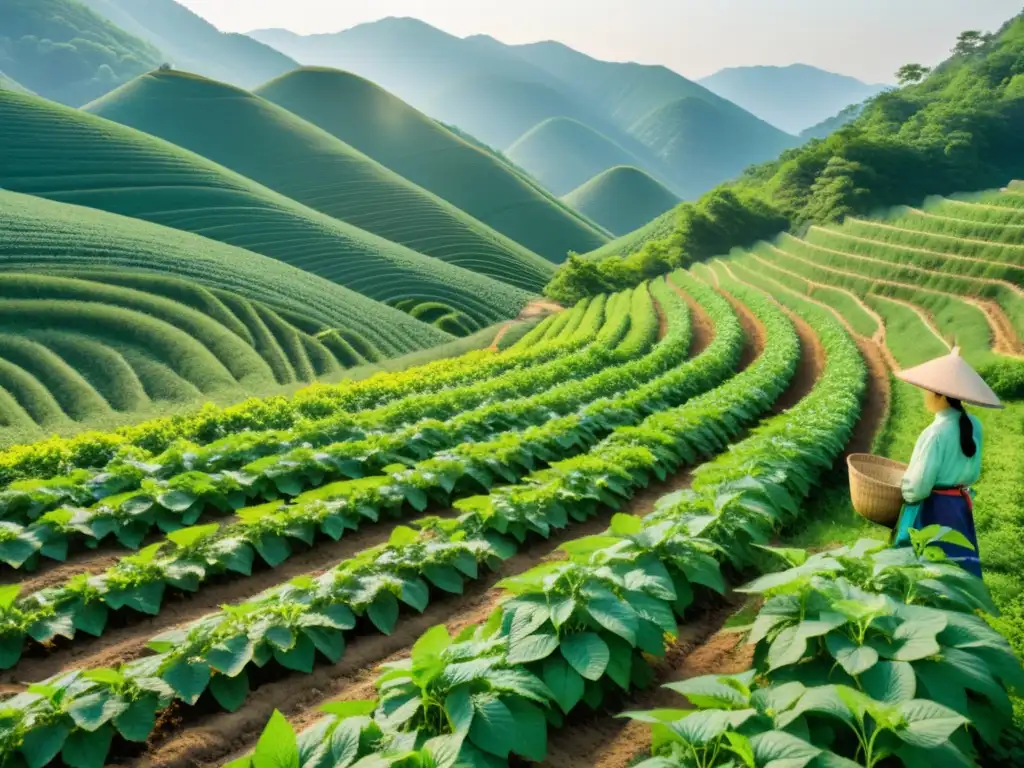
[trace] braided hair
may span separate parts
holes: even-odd
[[[977,452],[977,446],[974,439],[974,431],[973,424],[962,402],[958,399],[947,397],[947,401],[952,408],[959,412],[959,420],[960,446],[963,453],[966,457],[971,458],[975,456]]]

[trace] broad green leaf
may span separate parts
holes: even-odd
[[[445,700],[445,710],[453,733],[468,733],[474,717],[474,710],[468,685],[460,685],[452,690]]]
[[[871,669],[879,660],[879,656],[876,650],[868,646],[858,645],[851,640],[845,635],[838,633],[832,633],[826,636],[826,645],[831,654],[847,673],[855,678]]]
[[[586,608],[595,621],[609,631],[621,637],[635,647],[637,641],[638,619],[636,612],[620,601],[608,598],[598,598],[589,601]]]
[[[551,655],[554,650],[559,647],[559,641],[556,635],[549,633],[529,635],[515,644],[511,644],[508,653],[508,662],[512,664],[523,664],[544,659]]]
[[[568,714],[582,698],[585,687],[584,679],[559,655],[551,656],[544,661],[542,677],[562,711]]]
[[[479,696],[473,700],[474,714],[468,737],[475,746],[483,751],[504,759],[515,746],[515,736],[516,724],[511,713],[504,703],[494,696]]]
[[[83,730],[92,732],[119,715],[129,707],[121,697],[106,691],[100,691],[76,698],[67,706],[67,711],[77,726]]]
[[[749,739],[745,736],[739,733],[730,731],[725,734],[728,744],[725,748],[737,755],[747,768],[756,768],[756,760],[754,751]]]
[[[747,699],[736,687],[726,684],[720,675],[706,675],[675,683],[669,683],[663,686],[683,695],[696,707],[703,709],[739,709],[748,707],[749,703]]]
[[[330,714],[342,719],[372,714],[378,702],[374,699],[367,700],[353,700],[330,702],[319,707],[320,711]]]
[[[193,503],[197,500],[197,496],[182,490],[173,490],[159,496],[156,501],[164,508],[174,512],[183,512],[191,507]]]
[[[316,650],[314,644],[305,634],[297,635],[294,646],[286,652],[274,647],[273,655],[277,662],[288,669],[310,675],[314,667]]]
[[[543,761],[547,754],[547,723],[544,715],[541,710],[532,704],[517,698],[511,698],[505,702],[515,724],[514,744],[511,751],[529,760]]]
[[[899,662],[879,661],[861,676],[860,682],[865,692],[874,699],[890,703],[896,703],[913,699],[916,692],[916,678],[913,667],[907,662]]]
[[[728,730],[736,728],[756,713],[753,709],[730,712],[719,710],[710,710],[696,711],[679,721],[669,724],[669,727],[687,743],[698,746],[704,746],[720,737]]]
[[[67,738],[61,751],[61,757],[64,763],[71,768],[103,768],[114,734],[113,728],[109,726],[104,726],[93,732],[79,730],[73,731]]]
[[[98,600],[89,602],[80,603],[74,614],[73,620],[75,629],[97,637],[101,636],[105,628],[109,613],[108,607]]]
[[[125,739],[136,742],[145,742],[149,737],[155,727],[156,713],[159,707],[159,702],[153,695],[132,702],[129,708],[114,719],[114,725]]]
[[[220,674],[212,675],[209,686],[210,691],[217,701],[227,712],[236,712],[242,707],[249,692],[249,685],[247,673],[243,670],[233,678]]]
[[[583,677],[590,680],[598,680],[603,676],[610,660],[610,652],[608,646],[597,634],[590,632],[585,632],[564,637],[559,646],[562,654],[572,667]]]
[[[0,611],[6,611],[13,605],[17,598],[21,589],[19,584],[8,585],[0,586]]]
[[[210,666],[204,661],[191,661],[183,659],[175,662],[165,670],[161,676],[177,693],[183,701],[190,705],[194,705],[208,685],[211,673]]]
[[[751,737],[750,742],[758,765],[762,765],[766,768],[804,768],[823,751],[819,748],[784,731],[769,731]]]
[[[915,746],[927,748],[938,747],[946,743],[954,732],[969,721],[957,713],[932,701],[918,699],[900,704],[898,709],[905,719],[906,726],[895,730],[897,736],[904,741]]]
[[[311,626],[305,627],[302,631],[312,642],[316,649],[321,653],[333,664],[338,662],[344,654],[345,646],[344,634],[339,630],[329,627]]]
[[[329,768],[346,768],[353,763],[357,756],[359,751],[361,732],[361,723],[356,720],[342,721],[335,729],[331,735],[330,742],[330,755],[333,760],[333,766],[328,762]]]
[[[68,726],[59,722],[40,727],[34,727],[26,732],[20,751],[28,764],[28,768],[43,768],[53,760],[61,750],[71,730]]]
[[[419,538],[419,533],[415,530],[407,526],[399,525],[394,528],[388,542],[388,546],[399,547],[405,546],[417,542]]]
[[[212,668],[220,672],[222,676],[233,677],[239,674],[252,659],[253,651],[253,642],[245,635],[235,635],[213,646],[205,655],[206,660]]]
[[[557,629],[564,625],[571,617],[577,605],[576,600],[572,598],[564,598],[553,603],[550,607],[550,616],[553,626]]]
[[[183,548],[191,546],[199,541],[215,534],[220,528],[219,524],[214,523],[209,525],[194,526],[176,531],[167,534],[167,539],[178,546]]]
[[[368,617],[377,629],[386,635],[390,635],[398,621],[399,607],[397,600],[394,595],[389,592],[381,592],[368,607],[366,612]]]
[[[807,651],[807,640],[799,632],[799,626],[785,628],[774,640],[769,648],[767,658],[769,665],[769,669],[773,671],[782,667],[794,664],[800,661]]]
[[[283,651],[288,651],[293,647],[296,641],[296,637],[294,632],[290,628],[282,626],[272,626],[267,629],[264,635],[264,639],[275,649]]]
[[[295,733],[285,718],[279,711],[275,710],[271,717],[258,742],[253,755],[253,768],[299,768],[299,753]]]
[[[281,536],[274,534],[264,534],[257,540],[253,542],[253,546],[266,563],[273,569],[288,559],[291,555],[291,548],[287,540]]]
[[[453,643],[447,629],[444,625],[437,625],[426,631],[414,644],[411,653],[411,657],[414,665],[422,661],[431,660],[437,657]]]

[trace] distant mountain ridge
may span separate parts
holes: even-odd
[[[859,104],[890,87],[882,84],[867,84],[853,77],[834,73],[804,64],[784,66],[759,66],[727,68],[698,81],[703,86],[782,130],[797,135],[828,120],[849,105]]]
[[[677,206],[680,200],[661,184],[638,168],[626,166],[619,166],[605,171],[566,195],[564,199],[575,208],[596,221],[618,237],[631,232]]]
[[[201,17],[174,0],[78,0],[123,29],[145,40],[163,52],[167,62],[178,68],[245,88],[253,88],[298,66],[297,62],[279,51],[245,35],[224,33]]]
[[[459,127],[501,151],[506,151],[544,122],[561,118],[577,122],[622,148],[626,156],[580,158],[578,152],[572,160],[598,173],[621,164],[636,165],[660,180],[680,197],[694,197],[741,171],[744,163],[765,161],[798,141],[718,95],[664,67],[603,62],[554,42],[510,47],[488,36],[455,37],[416,19],[390,18],[331,34],[302,36],[283,30],[258,30],[249,34],[306,64],[341,68],[371,80],[436,119]],[[664,147],[686,141],[693,132],[688,123],[703,121],[730,126],[724,135],[742,137],[743,147],[718,142],[708,151],[666,152]],[[681,161],[702,153],[702,167],[694,170]],[[557,157],[553,147],[535,147],[540,155]],[[571,176],[567,170],[552,167],[551,176]],[[686,115],[691,108],[700,114],[691,120]],[[676,105],[652,119],[652,113]],[[556,139],[554,133],[541,139]],[[574,185],[586,179],[573,178]],[[553,192],[565,194],[561,186]]]

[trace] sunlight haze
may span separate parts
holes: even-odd
[[[872,82],[890,82],[895,69],[911,60],[932,66],[946,56],[958,32],[971,28],[993,30],[1021,8],[1020,0],[713,0],[522,0],[512,3],[483,0],[244,0],[181,0],[184,4],[227,32],[280,27],[301,34],[329,33],[389,16],[412,16],[458,36],[487,33],[509,44],[555,39],[597,58],[665,65],[690,78],[701,78],[725,67],[805,63]]]

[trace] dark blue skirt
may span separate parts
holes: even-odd
[[[954,529],[963,535],[974,547],[973,551],[959,545],[944,543],[939,545],[948,557],[976,576],[981,577],[982,573],[972,506],[969,496],[960,493],[950,494],[933,493],[921,503],[915,528],[922,529],[931,525],[938,525]]]

